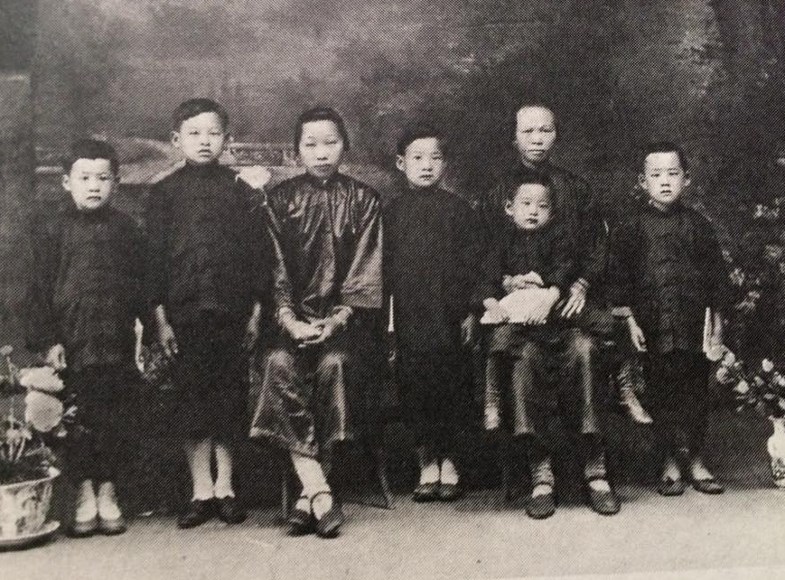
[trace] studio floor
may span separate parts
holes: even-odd
[[[690,489],[680,498],[660,498],[653,489],[635,485],[619,486],[624,505],[618,517],[599,517],[575,499],[560,507],[553,519],[537,522],[527,519],[520,501],[504,502],[498,490],[473,491],[456,504],[413,504],[407,496],[398,495],[396,508],[390,511],[354,504],[347,505],[348,520],[339,539],[324,540],[311,536],[294,538],[286,536],[276,509],[253,510],[245,523],[231,528],[216,521],[190,531],[177,530],[173,517],[137,517],[126,534],[118,538],[97,537],[80,541],[60,536],[46,545],[23,551],[0,553],[1,578],[36,579],[66,578],[85,579],[244,579],[507,578],[512,577],[590,575],[601,578],[620,573],[642,578],[700,577],[715,578],[776,578],[785,575],[785,490],[733,481],[724,496],[703,496]]]

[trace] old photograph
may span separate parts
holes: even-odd
[[[778,578],[785,570],[785,0],[0,0],[0,577],[11,579],[215,579]]]

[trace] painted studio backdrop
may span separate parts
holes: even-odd
[[[235,142],[229,162],[269,164],[278,178],[295,172],[290,130],[298,113],[311,104],[331,103],[346,116],[353,139],[348,171],[360,174],[384,193],[392,173],[394,144],[401,126],[412,119],[432,119],[444,126],[454,145],[448,185],[466,197],[479,198],[511,159],[513,112],[521,101],[543,101],[553,106],[561,121],[558,160],[585,176],[601,195],[610,216],[635,194],[635,150],[642,143],[664,137],[683,142],[694,164],[691,202],[715,220],[728,259],[747,267],[762,240],[781,230],[780,205],[785,189],[785,1],[707,0],[441,0],[374,1],[352,0],[5,0],[0,6],[0,340],[21,348],[18,328],[26,256],[19,225],[32,209],[62,200],[56,161],[63,146],[77,136],[101,135],[117,146],[124,166],[118,205],[138,216],[150,184],[171,169],[174,157],[168,146],[169,114],[176,104],[193,95],[215,97],[229,109]],[[782,332],[784,317],[781,306],[784,285],[779,277],[773,282],[780,298],[737,323],[737,336]],[[771,262],[782,271],[782,240],[773,240]]]

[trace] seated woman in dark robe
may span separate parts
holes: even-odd
[[[371,188],[337,171],[350,142],[342,119],[332,108],[318,108],[303,112],[296,125],[294,144],[307,173],[281,183],[268,194],[267,204],[271,234],[280,255],[273,282],[279,331],[266,353],[261,370],[263,374],[250,433],[251,438],[266,438],[288,450],[303,490],[290,515],[291,532],[298,534],[314,531],[325,537],[336,536],[345,517],[333,497],[322,466],[322,454],[334,443],[351,439],[363,407],[364,370],[367,366],[366,348],[374,342],[368,326],[361,321],[382,306],[382,242],[379,195]]]

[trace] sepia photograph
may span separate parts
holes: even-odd
[[[0,578],[27,580],[214,580],[618,578],[747,580],[785,577],[785,0],[0,0]]]

